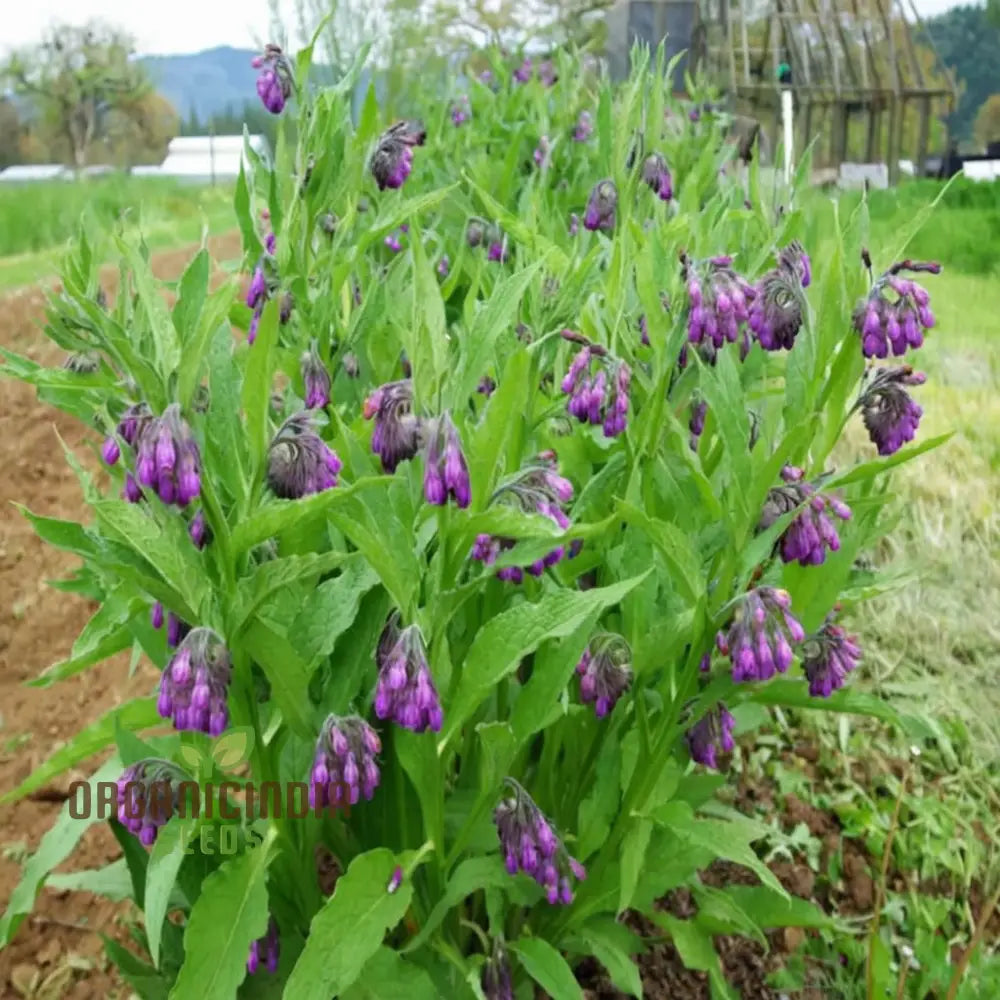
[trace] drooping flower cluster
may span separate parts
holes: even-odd
[[[554,452],[548,451],[541,454],[513,477],[499,487],[491,499],[490,504],[509,504],[527,513],[538,513],[548,518],[564,531],[570,527],[570,522],[561,505],[571,502],[573,495],[573,485],[558,473],[557,460]],[[498,569],[495,573],[499,579],[516,583],[522,583],[525,573],[538,577],[565,557],[574,558],[580,550],[580,542],[574,541],[567,552],[564,546],[556,546],[542,558],[525,567],[505,566]],[[488,566],[494,564],[502,553],[514,547],[517,540],[485,534],[479,534],[470,554],[471,558]]]
[[[471,110],[468,95],[462,95],[452,106],[450,112],[451,119],[454,126],[458,127],[471,120]]]
[[[412,458],[418,450],[420,421],[412,412],[413,397],[412,382],[406,379],[381,385],[366,398],[363,411],[365,419],[376,418],[371,446],[374,453],[379,455],[383,470],[390,474],[394,473],[399,463]]]
[[[731,752],[735,746],[733,735],[735,720],[724,704],[719,702],[709,710],[685,732],[685,737],[691,758],[698,763],[714,769],[718,769],[717,754]]]
[[[574,141],[581,143],[588,141],[593,133],[593,122],[591,113],[586,110],[582,110],[579,114],[574,130],[573,135]]]
[[[402,249],[402,238],[409,230],[408,224],[403,223],[398,229],[388,234],[384,240],[385,245],[394,253],[399,253]]]
[[[246,965],[248,973],[252,975],[257,973],[262,959],[268,972],[272,974],[276,973],[278,968],[280,952],[280,938],[277,924],[273,917],[269,917],[267,929],[265,936],[252,942],[250,946]]]
[[[294,414],[283,423],[270,444],[268,452],[267,481],[275,495],[284,499],[295,499],[335,487],[342,464],[336,453],[319,437],[314,428],[314,421],[310,411],[304,410]]]
[[[367,801],[371,800],[380,781],[380,772],[376,758],[381,749],[381,743],[375,730],[364,720],[356,715],[341,717],[330,715],[322,727],[315,751],[310,776],[309,804],[313,809],[334,806],[356,805],[362,795]]]
[[[419,733],[429,730],[439,732],[444,719],[437,690],[428,664],[425,646],[419,627],[414,624],[400,630],[399,612],[394,612],[385,626],[376,651],[378,678],[374,703],[375,715],[382,720],[391,719],[404,728]]]
[[[569,396],[567,411],[581,422],[603,426],[604,437],[612,438],[623,433],[627,424],[631,370],[626,363],[611,358],[603,348],[566,329],[562,334],[564,338],[584,345],[574,358],[561,384],[562,391]]]
[[[168,647],[175,649],[190,631],[191,627],[172,612],[166,612],[166,638]],[[152,626],[158,630],[163,627],[165,618],[163,605],[158,601],[153,604],[150,615]]]
[[[191,630],[181,642],[176,652],[162,673],[157,708],[159,715],[164,718],[172,718],[176,729],[204,732],[214,737],[219,735],[228,727],[229,715],[227,700],[232,671],[229,653],[222,639],[212,629],[199,627]]]
[[[527,83],[532,77],[533,66],[531,58],[524,58],[522,62],[514,72],[512,77],[519,83]]]
[[[803,322],[803,304],[801,290],[811,283],[811,265],[809,257],[798,242],[793,242],[779,252],[777,266],[766,274],[757,284],[756,295],[750,308],[748,325],[762,348],[768,351],[791,350]]]
[[[252,67],[261,71],[256,82],[257,93],[266,110],[276,115],[282,112],[288,99],[294,91],[294,72],[291,64],[279,45],[270,43],[265,46],[263,54],[254,57],[251,62]]]
[[[513,989],[511,973],[508,955],[501,939],[497,938],[493,944],[492,955],[484,964],[481,975],[481,987],[486,1000],[514,1000],[515,996]]]
[[[545,889],[549,904],[570,904],[574,898],[571,876],[581,881],[587,877],[583,866],[569,854],[564,844],[526,790],[510,777],[505,780],[513,792],[512,796],[505,797],[495,809],[494,818],[508,874],[514,875],[520,870],[531,877]]]
[[[665,159],[660,153],[654,152],[644,160],[642,168],[642,179],[658,196],[663,201],[670,201],[673,195],[672,177]]]
[[[935,318],[930,306],[929,295],[923,287],[911,279],[898,277],[904,272],[938,274],[941,270],[940,264],[933,262],[918,262],[906,260],[894,264],[874,282],[868,296],[858,303],[853,314],[853,326],[861,337],[864,357],[886,358],[890,352],[895,356],[901,356],[910,348],[917,348],[922,345],[925,332],[935,325]],[[871,265],[866,251],[863,256],[866,264]],[[889,298],[889,292],[894,293],[895,298]]]
[[[716,640],[719,651],[731,660],[733,681],[765,681],[779,673],[785,673],[792,662],[793,654],[790,642],[801,643],[805,636],[801,625],[790,613],[791,598],[786,591],[768,587],[758,587],[748,593],[727,632],[719,632]]]
[[[448,254],[443,254],[440,259],[437,265],[437,272],[440,277],[447,278],[450,272],[450,260]]]
[[[538,70],[538,77],[540,81],[544,86],[549,87],[553,86],[558,80],[558,75],[553,60],[545,60],[540,63]]]
[[[200,451],[188,425],[181,415],[179,404],[169,405],[161,417],[155,419],[144,404],[130,407],[118,425],[118,434],[134,449],[136,456],[136,477],[126,476],[124,495],[131,502],[136,502],[143,497],[139,485],[152,488],[164,503],[185,507],[201,493],[201,468]],[[116,439],[108,437],[102,450],[104,459],[113,465],[120,458]]]
[[[496,227],[492,227],[496,234],[491,240],[488,247],[487,258],[490,262],[505,263],[509,258],[510,252],[506,235],[501,233]]]
[[[313,338],[309,349],[300,356],[300,370],[305,390],[305,405],[307,409],[323,409],[329,405],[332,385],[331,375],[319,356],[318,342]]]
[[[276,241],[274,233],[270,231],[265,238],[265,251],[258,261],[248,287],[245,302],[253,312],[247,334],[247,343],[254,344],[264,308],[267,302],[278,290],[280,285],[277,272],[277,264],[275,259]],[[285,311],[286,304],[283,299],[281,311]],[[289,316],[285,316],[281,321],[286,324]],[[291,306],[287,307],[289,314]]]
[[[914,438],[923,412],[922,407],[911,398],[903,386],[920,386],[927,380],[924,373],[916,372],[909,366],[893,366],[874,369],[874,375],[866,374],[866,382],[855,406],[861,409],[862,419],[871,441],[876,447],[879,455],[890,456]]]
[[[174,814],[178,805],[177,786],[188,777],[175,765],[168,761],[154,758],[147,758],[127,767],[117,781],[117,817],[122,826],[138,838],[143,845],[149,847],[156,841],[159,828],[165,825]]]
[[[448,413],[444,413],[441,417],[425,421],[423,426],[426,442],[425,446],[424,497],[430,505],[445,506],[450,496],[460,509],[468,507],[471,499],[471,491],[468,468],[457,429]]]
[[[834,522],[827,515],[829,511],[842,520],[849,520],[852,515],[851,509],[836,497],[818,492],[816,486],[803,481],[803,469],[786,465],[780,472],[785,485],[770,489],[757,530],[766,530],[783,515],[797,508],[802,508],[798,515],[787,527],[779,542],[779,549],[782,560],[787,563],[797,561],[803,566],[820,565],[825,561],[826,551],[839,551],[840,541]]]
[[[576,667],[576,672],[580,677],[580,696],[584,703],[593,704],[597,718],[604,718],[614,707],[621,696],[629,687],[632,681],[631,650],[623,637],[617,634],[603,633],[594,637],[589,643]]]
[[[688,322],[688,341],[696,345],[708,340],[716,350],[726,342],[735,342],[740,339],[740,327],[749,320],[748,308],[756,296],[756,290],[731,268],[732,258],[725,255],[711,258],[699,269],[687,256],[682,258],[690,307]],[[743,337],[744,346],[748,346],[746,332]]]
[[[692,405],[691,413],[689,421],[690,442],[690,446],[693,451],[697,451],[700,438],[704,431],[706,417],[708,408],[707,403],[703,400],[697,400]]]
[[[828,697],[845,684],[848,675],[857,667],[861,657],[861,650],[856,637],[848,634],[844,628],[834,622],[834,611],[827,619],[817,633],[807,638],[801,650],[802,665],[809,683],[810,694],[817,697]]]
[[[425,145],[426,131],[422,123],[418,121],[404,120],[393,125],[381,136],[370,160],[370,170],[380,190],[401,188],[412,171],[413,157],[413,147]]]
[[[211,532],[207,524],[203,510],[199,510],[192,519],[188,527],[189,535],[195,547],[201,550],[211,541]]]
[[[583,221],[584,227],[591,231],[613,231],[616,221],[616,213],[618,201],[618,193],[617,188],[613,181],[608,178],[597,183],[592,190],[588,199]]]

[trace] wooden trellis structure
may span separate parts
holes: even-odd
[[[864,161],[887,161],[890,180],[896,179],[901,152],[910,153],[919,172],[928,155],[931,117],[936,103],[947,102],[950,108],[958,96],[954,78],[938,57],[925,30],[920,32],[934,58],[932,68],[922,62],[914,37],[914,28],[924,29],[912,0],[698,0],[699,23],[692,39],[692,60],[725,89],[737,109],[751,114],[765,125],[774,121],[776,135],[780,88],[779,67],[789,68],[795,105],[799,149],[829,124],[829,150],[817,150],[817,159],[836,166],[848,159],[849,124],[860,116],[865,122]],[[918,128],[913,148],[902,151],[902,121],[907,108],[918,110]]]

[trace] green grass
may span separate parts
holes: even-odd
[[[0,289],[21,286],[54,273],[66,243],[75,236],[81,219],[87,220],[98,231],[110,231],[118,221],[138,221],[151,247],[165,248],[199,240],[204,226],[213,234],[235,227],[230,186],[204,187],[166,179],[113,176],[91,179],[0,186]]]

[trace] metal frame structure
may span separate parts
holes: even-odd
[[[796,104],[797,144],[807,145],[819,131],[821,116],[831,121],[829,152],[818,150],[816,158],[837,166],[849,159],[848,141],[850,122],[860,115],[866,121],[864,153],[865,162],[887,161],[890,181],[897,179],[902,145],[902,123],[907,107],[916,106],[919,112],[917,135],[912,154],[918,173],[927,158],[934,102],[946,102],[951,110],[958,95],[954,77],[942,62],[911,0],[699,0],[700,25],[693,39],[692,61],[723,87],[739,110],[744,110],[765,124],[772,123],[775,138],[779,127],[779,64],[791,67],[791,88]],[[921,64],[914,37],[915,27],[934,56],[935,64],[930,75]],[[945,86],[928,79],[931,74],[947,81]]]

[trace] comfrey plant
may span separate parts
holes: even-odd
[[[893,718],[893,707],[854,690],[864,679],[864,643],[842,625],[873,582],[855,563],[880,540],[888,469],[938,442],[913,442],[921,412],[909,393],[923,379],[908,365],[866,369],[866,359],[932,325],[925,293],[901,273],[931,269],[905,261],[869,288],[857,256],[812,248],[802,214],[768,205],[752,164],[747,192],[719,173],[735,153],[710,120],[693,127],[673,98],[664,63],[637,52],[629,81],[598,86],[566,58],[536,66],[491,53],[490,92],[458,129],[446,101],[422,109],[428,123],[380,124],[374,90],[354,127],[349,105],[361,64],[330,89],[309,83],[310,48],[293,59],[268,46],[257,90],[271,111],[295,95],[296,136],[269,165],[248,149],[235,197],[248,290],[232,278],[211,289],[208,251],[193,254],[169,310],[138,239],[81,232],[49,310],[47,335],[77,361],[51,370],[9,353],[4,370],[103,436],[101,475],[69,454],[89,512],[82,525],[28,513],[41,536],[85,561],[70,586],[99,606],[74,649],[34,683],[49,686],[127,648],[160,673],[147,691],[90,726],[6,796],[17,799],[99,751],[111,754],[90,780],[71,785],[71,801],[26,867],[0,927],[4,943],[17,931],[42,883],[94,822],[109,821],[126,857],[113,871],[80,874],[81,888],[118,891],[125,863],[143,921],[127,947],[108,940],[109,953],[140,997],[456,998],[532,996],[580,997],[574,969],[596,956],[621,992],[643,996],[630,910],[646,913],[708,976],[717,996],[731,995],[712,937],[788,919],[782,888],[751,846],[763,830],[710,807],[723,778],[702,770],[737,768],[768,706],[814,705]],[[761,881],[754,902],[700,907],[688,920],[666,919],[656,900],[682,885],[704,898],[698,872],[720,856],[751,867]],[[830,455],[856,409],[880,455],[837,470]],[[98,304],[98,271],[110,238],[128,293]],[[538,136],[554,136],[547,170],[531,167]]]

